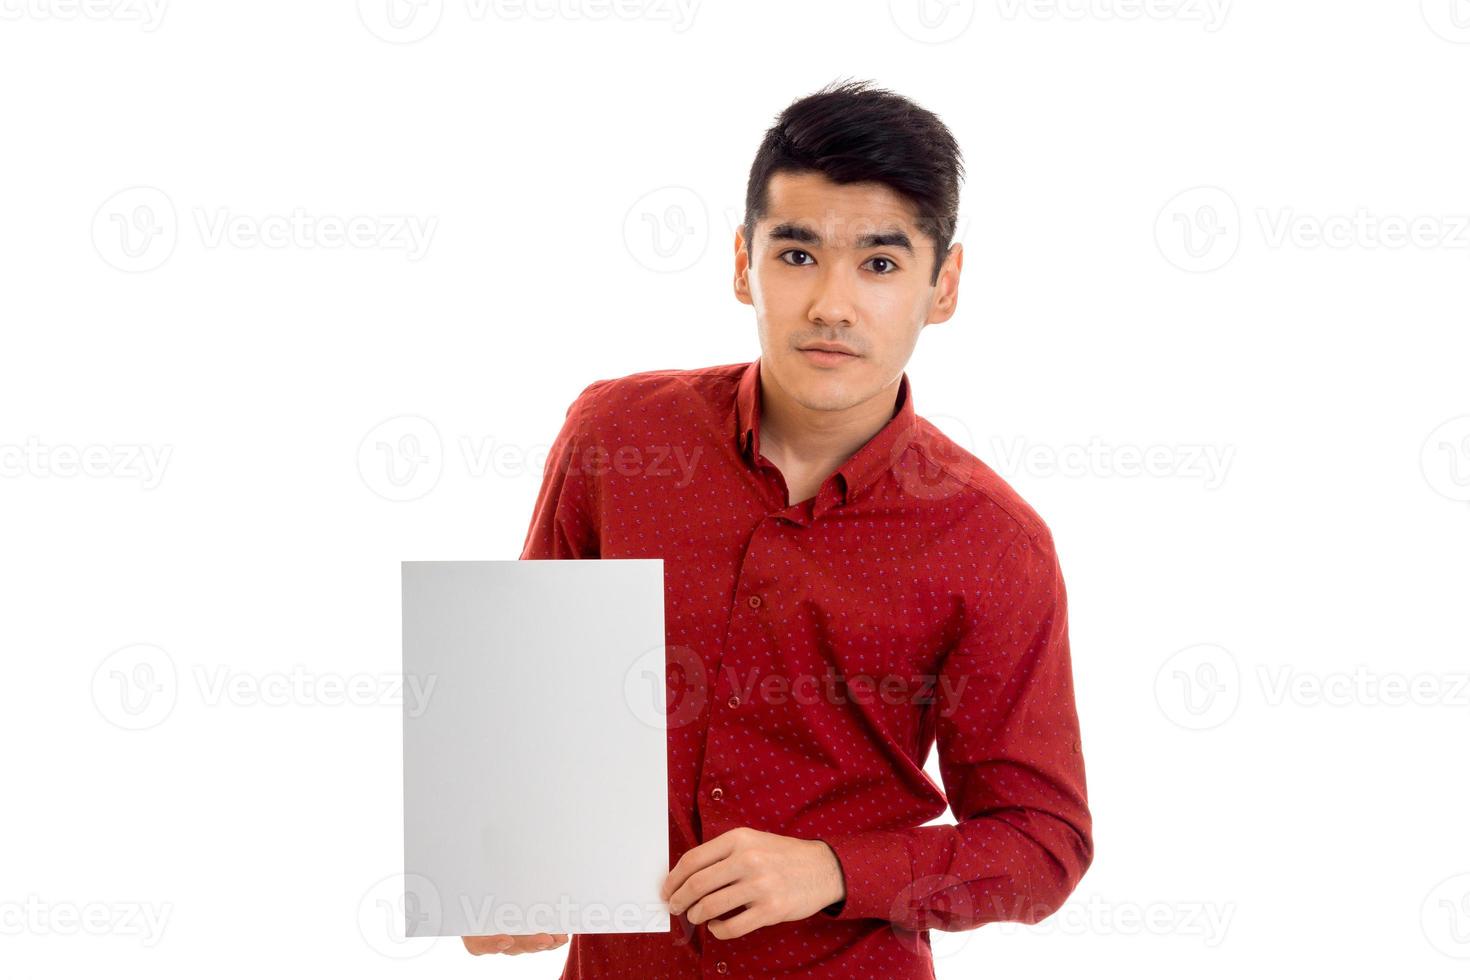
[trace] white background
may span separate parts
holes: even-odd
[[[0,581],[6,673],[0,696],[7,776],[0,822],[0,973],[31,977],[255,976],[280,969],[318,975],[555,977],[566,952],[474,959],[454,940],[399,942],[388,927],[401,864],[399,710],[398,561],[518,555],[547,449],[572,398],[591,381],[642,370],[746,362],[758,354],[754,318],[731,294],[733,235],[759,136],[787,103],[838,77],[870,78],[936,111],[956,133],[968,165],[959,236],[967,249],[958,315],[925,331],[908,367],[917,410],[1007,477],[1053,528],[1070,593],[1073,658],[1095,825],[1096,861],[1067,906],[1039,925],[932,934],[941,977],[1123,971],[1132,976],[1209,978],[1308,970],[1462,977],[1470,954],[1470,847],[1464,837],[1470,448],[1467,322],[1470,5],[1461,0],[1250,2],[1155,0],[626,4],[430,2],[396,29],[380,4],[1,1]],[[321,237],[352,218],[359,238],[332,248]],[[1133,453],[1150,453],[1149,472],[1119,472]]]

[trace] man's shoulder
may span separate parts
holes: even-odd
[[[609,422],[628,418],[639,413],[677,405],[688,399],[719,403],[731,399],[747,362],[696,368],[652,369],[594,381],[587,385],[578,396],[569,412],[576,410],[585,422]]]
[[[1052,551],[1053,543],[1050,529],[1038,512],[1011,484],[980,458],[952,439],[927,419],[918,416],[913,446],[923,458],[924,484],[933,487],[933,494],[958,494],[971,497],[975,504],[973,513],[1010,528],[1030,543],[1046,551]]]

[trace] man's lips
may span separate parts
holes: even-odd
[[[819,366],[838,366],[852,360],[858,359],[858,355],[835,351],[831,351],[815,348],[801,348],[801,352],[805,354],[810,362]]]

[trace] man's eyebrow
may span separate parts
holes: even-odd
[[[767,242],[784,241],[793,241],[817,247],[821,247],[822,241],[820,235],[805,226],[792,222],[783,222],[773,227],[767,234]],[[856,248],[861,249],[888,247],[900,249],[912,255],[914,251],[909,235],[900,230],[890,230],[883,232],[863,235],[858,238]]]

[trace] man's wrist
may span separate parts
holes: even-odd
[[[845,876],[840,861],[831,846],[824,841],[818,840],[829,858],[832,872],[833,889],[831,893],[835,899],[821,910],[823,914],[834,915],[839,913],[845,903],[846,895],[846,887]]]

